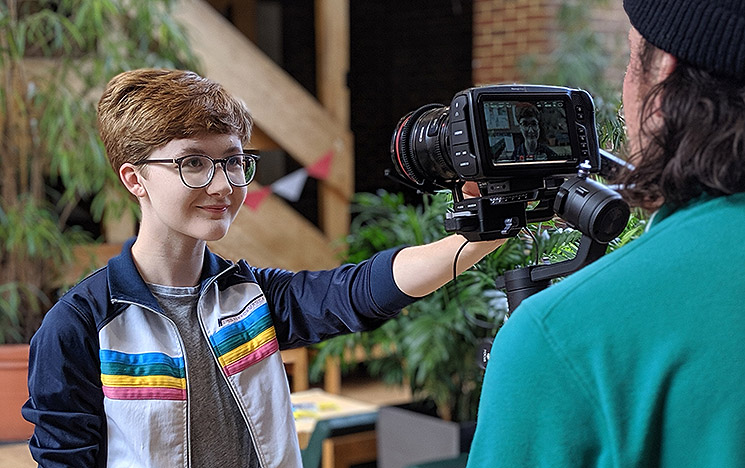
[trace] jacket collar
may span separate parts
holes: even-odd
[[[112,300],[136,303],[155,310],[161,309],[139,273],[133,261],[131,249],[137,237],[132,237],[124,243],[121,254],[110,259],[108,263],[107,276]],[[205,247],[204,261],[200,280],[201,290],[214,277],[231,266],[231,263],[212,253]]]

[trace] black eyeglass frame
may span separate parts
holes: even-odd
[[[238,156],[242,156],[252,161],[255,167],[260,159],[260,155],[258,151],[254,149],[244,149],[242,153],[233,154],[224,158],[215,159],[205,154],[191,154],[172,159],[146,159],[132,163],[133,165],[138,166],[153,163],[159,163],[176,164],[178,168],[181,181],[187,188],[196,189],[207,187],[213,181],[215,174],[215,166],[220,163],[227,180],[230,185],[236,187],[244,187],[249,185],[253,180],[255,176],[255,169],[251,178],[243,184],[237,184],[232,181],[228,173],[226,168],[228,160]],[[188,184],[184,178],[182,171],[182,167],[181,163],[186,159],[194,156],[204,157],[212,162],[212,173],[204,185],[195,186]]]

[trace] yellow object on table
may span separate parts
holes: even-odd
[[[321,420],[374,412],[378,411],[378,406],[373,404],[352,399],[338,395],[328,393],[320,389],[312,389],[304,391],[292,393],[291,399],[297,432],[301,450],[306,447],[317,422]]]

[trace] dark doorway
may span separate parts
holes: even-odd
[[[384,169],[392,167],[389,156],[391,135],[398,120],[406,114],[425,104],[432,103],[448,104],[456,92],[472,85],[472,2],[456,0],[406,1],[385,0],[381,1],[350,1],[350,27],[351,49],[349,83],[351,98],[351,125],[355,138],[355,153],[356,157],[355,186],[357,192],[373,192],[380,188],[395,192],[402,191],[409,195],[412,191],[384,176]]]

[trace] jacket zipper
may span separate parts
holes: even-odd
[[[111,298],[112,303],[118,303],[134,305],[150,311],[160,316],[166,320],[174,330],[179,342],[184,359],[184,368],[186,388],[186,402],[187,406],[186,429],[186,447],[187,451],[186,460],[186,467],[191,468],[191,442],[190,408],[190,399],[191,395],[190,388],[190,384],[187,358],[185,350],[185,345],[176,325],[170,318],[159,312],[147,306],[135,302]]]
[[[223,370],[215,351],[211,344],[202,319],[201,309],[202,297],[202,291],[206,291],[217,279],[220,276],[235,266],[231,267],[212,278],[205,286],[199,294],[197,306],[197,317],[203,337],[207,342],[213,358],[220,371],[220,373],[224,379],[240,411],[246,425],[253,447],[259,462],[260,467],[265,467],[265,461],[262,453],[259,448],[254,432],[252,428],[246,411],[239,395]]]

